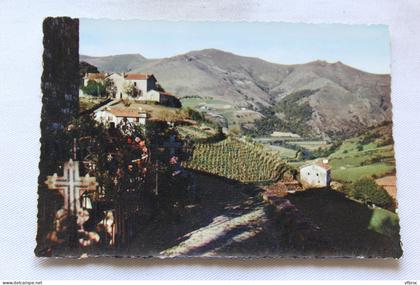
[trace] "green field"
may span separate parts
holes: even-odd
[[[79,102],[80,108],[79,106],[80,112],[82,112],[88,110],[105,101],[107,98],[92,96],[80,96],[79,98]]]
[[[214,129],[202,124],[203,125],[197,126],[178,126],[177,129],[182,136],[184,137],[188,136],[194,140],[195,139],[204,140],[202,139],[207,139],[216,134],[216,132]]]
[[[231,105],[227,102],[222,100],[207,98],[181,98],[181,102],[183,107],[197,108],[197,106],[204,103],[205,104],[210,107],[217,109],[223,105]]]
[[[293,160],[297,159],[297,154],[299,149],[304,149],[312,152],[321,148],[325,148],[331,146],[324,141],[320,140],[310,140],[312,139],[304,140],[304,139],[297,141],[293,139],[288,139],[272,137],[259,137],[254,140],[264,145],[273,150],[276,150],[278,154],[283,159],[289,160]],[[279,145],[275,143],[281,141],[285,144]]]
[[[276,153],[276,154],[283,159],[295,159],[296,157],[297,151],[295,150],[280,146],[270,145],[265,145],[269,148],[277,152]]]
[[[372,216],[368,228],[374,231],[392,238],[398,235],[400,230],[399,225],[399,219],[397,214],[387,210],[380,208],[375,208],[372,213]]]
[[[313,151],[317,150],[320,148],[325,148],[330,146],[326,141],[320,140],[310,140],[304,141],[306,140],[303,140],[299,141],[288,141],[289,144],[293,144],[304,148],[308,150]]]
[[[384,141],[388,141],[390,137],[390,133],[385,132],[386,127],[380,127],[370,131],[371,133],[376,132],[380,132],[377,138],[363,144],[366,134],[344,140],[342,144],[331,154],[327,157],[332,168],[332,179],[343,182],[353,182],[365,176],[372,177],[381,177],[386,175],[395,171],[395,164],[393,144],[382,145]],[[298,168],[305,164],[313,162],[313,160],[304,160],[306,161],[289,162],[290,167]],[[300,145],[307,149],[309,144],[304,141]]]
[[[257,119],[261,117],[261,114],[258,113],[251,110],[240,110],[240,108],[233,106],[233,104],[223,100],[208,98],[181,98],[182,107],[191,108],[204,113],[211,113],[223,116],[228,123],[228,129],[237,128],[245,123],[253,123]],[[202,104],[206,108],[200,108]]]
[[[395,165],[393,145],[382,146],[378,147],[376,143],[373,142],[363,145],[363,149],[358,149],[358,138],[351,138],[353,139],[346,140],[334,153],[329,156],[329,163],[332,167],[332,179],[347,182],[353,182],[364,176],[368,176],[370,177],[375,176],[380,177],[392,172],[395,170]]]
[[[244,182],[258,182],[275,181],[282,177],[287,168],[286,164],[273,152],[267,150],[262,146],[250,144],[232,138],[228,138],[224,140],[216,143],[197,143],[194,145],[192,157],[184,163],[185,167],[192,169],[214,174],[239,181]]]
[[[383,163],[374,164],[365,166],[360,166],[350,167],[345,169],[333,170],[332,175],[333,180],[336,180],[349,182],[353,182],[365,176],[371,177],[375,175],[379,177],[394,171],[395,166]]]

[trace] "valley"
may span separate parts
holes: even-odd
[[[94,64],[101,72],[125,72],[130,73],[147,72],[155,74],[161,84],[170,90],[183,101],[184,106],[198,107],[201,111],[223,116],[227,128],[253,129],[258,121],[262,120],[259,126],[270,124],[277,127],[269,130],[280,131],[279,126],[284,128],[291,124],[301,132],[311,136],[322,136],[326,137],[349,136],[369,127],[391,120],[390,83],[390,75],[373,74],[358,70],[340,62],[330,63],[323,61],[315,61],[304,64],[288,65],[275,64],[256,58],[239,56],[231,53],[215,49],[205,49],[161,59],[147,59],[140,55],[123,55],[103,57],[89,57],[81,55],[79,60]],[[125,60],[119,60],[121,56]]]
[[[281,65],[210,49],[162,59],[147,59],[138,55],[132,60],[130,55],[103,58],[80,57],[92,64],[98,64],[98,70],[138,76],[143,72],[156,75],[158,85],[172,91],[181,103],[181,107],[165,106],[157,102],[140,102],[137,98],[113,99],[108,108],[139,110],[147,115],[146,125],[167,122],[176,139],[166,145],[183,145],[180,166],[186,172],[196,197],[210,195],[213,205],[208,205],[200,200],[190,204],[178,201],[174,205],[181,224],[187,222],[185,218],[196,220],[195,215],[206,220],[201,210],[210,207],[206,213],[216,217],[204,223],[198,219],[194,225],[184,224],[176,243],[173,236],[166,236],[172,247],[150,241],[147,245],[140,242],[149,231],[149,224],[144,224],[145,230],[131,242],[130,250],[163,250],[159,253],[169,257],[189,253],[199,253],[205,256],[240,251],[248,244],[255,245],[259,238],[268,238],[270,244],[278,248],[272,234],[281,239],[302,236],[302,244],[294,240],[290,245],[283,239],[279,251],[301,250],[305,254],[321,254],[333,242],[338,254],[400,255],[398,245],[394,242],[399,236],[398,216],[394,212],[397,206],[395,191],[395,163],[393,146],[389,86],[389,76],[366,73],[340,63],[313,62],[299,65]],[[322,189],[307,189],[301,182],[300,172],[303,166],[326,164],[332,180]],[[212,208],[224,202],[223,188],[229,191],[232,187],[241,191],[229,194],[250,199],[231,208]],[[81,109],[93,108],[107,98],[80,97]],[[348,211],[361,218],[361,223],[349,224],[348,217],[339,211]],[[290,225],[277,215],[288,215],[288,202],[295,211]],[[371,193],[366,197],[358,190],[367,178]],[[354,242],[349,242],[350,236],[337,237],[341,231],[354,231]],[[384,251],[370,250],[371,245],[377,243],[388,248]],[[213,188],[205,181],[217,182],[219,188]],[[326,219],[329,215],[337,216],[336,222]],[[227,218],[233,209],[235,218]],[[165,214],[157,218],[167,219]],[[237,235],[236,227],[242,228]],[[289,229],[286,234],[281,227]],[[114,60],[120,64],[113,66]]]

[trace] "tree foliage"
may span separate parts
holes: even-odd
[[[360,138],[359,143],[360,145],[364,145],[369,144],[373,142],[377,139],[381,137],[381,134],[378,132],[372,131],[368,131],[365,135]]]
[[[341,140],[334,140],[330,147],[324,148],[320,148],[314,152],[313,153],[313,158],[322,157],[327,157],[334,153],[334,152],[338,150],[338,149],[343,143],[343,141]],[[346,149],[344,153],[346,153],[348,152]]]
[[[134,98],[135,98],[142,95],[140,94],[142,93],[140,89],[132,83],[127,83],[124,87],[124,93],[125,93],[130,96]]]
[[[84,93],[93,96],[106,96],[107,92],[106,93],[106,88],[104,84],[100,82],[98,82],[94,80],[89,80],[86,86],[82,86],[81,89]]]
[[[77,145],[77,159],[83,161],[89,161],[96,167],[87,169],[90,175],[96,177],[99,188],[105,192],[104,199],[108,201],[114,201],[118,193],[130,186],[130,178],[141,178],[143,167],[150,171],[150,166],[148,161],[142,161],[141,164],[137,164],[137,160],[141,157],[141,150],[134,142],[136,138],[140,138],[142,142],[146,140],[144,132],[140,127],[135,126],[131,135],[123,135],[119,129],[108,129],[102,124],[97,122],[92,114],[78,117],[73,120],[69,125],[66,131],[66,143],[69,147],[69,153],[72,153],[73,140],[76,139]],[[146,187],[146,185],[140,185],[139,179],[136,179],[136,188]],[[130,165],[134,167],[134,171],[130,172],[128,168]]]
[[[318,90],[302,90],[288,95],[282,99],[273,107],[266,107],[260,106],[260,111],[264,116],[263,118],[255,122],[255,128],[251,130],[246,130],[245,133],[253,136],[262,136],[269,135],[275,131],[284,131],[296,133],[302,136],[307,136],[311,134],[311,129],[306,123],[311,119],[313,111],[308,102],[304,102],[303,99],[308,97],[315,93]]]
[[[373,204],[377,205],[384,208],[391,208],[393,205],[393,201],[391,197],[384,188],[376,184],[374,180],[370,178],[365,177],[358,180],[351,185],[350,188],[349,194],[356,199],[360,200],[366,203]]]
[[[99,73],[99,72],[96,66],[90,64],[84,61],[81,61],[79,64],[79,68],[80,74],[91,73]]]
[[[117,91],[117,87],[115,86],[114,81],[108,78],[104,80],[104,82],[106,94],[111,97],[115,98],[116,96]]]

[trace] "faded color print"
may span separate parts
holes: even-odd
[[[98,20],[61,18],[46,18],[43,24],[44,40],[42,87],[41,150],[39,167],[37,256],[62,257],[92,257],[96,256],[145,257],[399,257],[403,254],[400,243],[392,119],[388,29],[380,25],[367,26],[229,22],[159,22],[132,20]]]

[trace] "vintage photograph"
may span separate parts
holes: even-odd
[[[210,22],[79,19],[60,17],[44,19],[43,25],[41,143],[38,186],[38,222],[36,255],[44,257],[222,257],[230,258],[293,257],[340,257],[399,258],[402,254],[399,225],[392,120],[389,30],[385,25],[314,24],[269,22]]]

